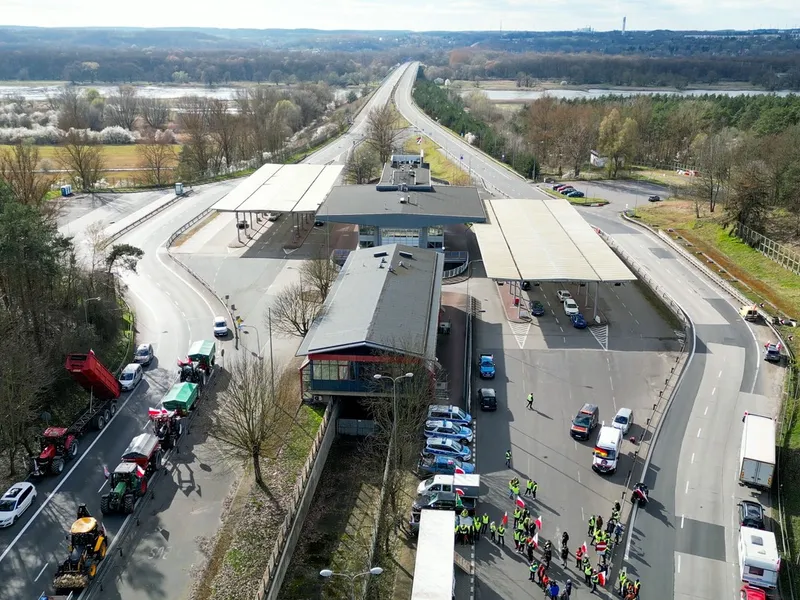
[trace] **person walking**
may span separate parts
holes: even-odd
[[[512,453],[510,449],[505,452],[505,460],[506,468],[511,468],[512,460]]]
[[[598,515],[596,519],[595,525],[595,529],[598,530],[602,530],[603,526],[603,519],[601,515]]]
[[[596,571],[592,571],[591,580],[592,587],[591,589],[591,593],[595,593],[597,590],[597,585],[599,582],[599,575],[598,571],[594,570]]]
[[[485,512],[482,517],[481,522],[481,529],[480,533],[484,535],[485,535],[487,530],[489,526],[489,517],[488,513]]]
[[[588,530],[587,535],[593,536],[596,528],[596,519],[594,515],[592,515],[588,521]]]
[[[509,498],[513,498],[514,482],[514,478],[513,478],[509,480],[508,487],[509,492],[508,495]]]
[[[535,576],[537,571],[539,567],[538,563],[534,560],[531,560],[529,566],[529,581],[534,582],[535,582]]]
[[[576,568],[580,569],[581,567],[582,561],[584,554],[583,545],[577,549],[575,554],[576,558]]]
[[[533,491],[534,481],[531,479],[527,479],[525,495],[527,496],[532,495]]]
[[[625,591],[627,579],[627,575],[625,571],[621,570],[618,577],[618,583],[619,587],[618,591],[620,596],[623,597]]]
[[[567,547],[568,545],[569,539],[569,535],[567,531],[563,531],[561,539],[561,543],[562,547]]]
[[[527,541],[527,553],[528,559],[529,561],[533,560],[534,553],[534,542],[532,537],[529,537]]]
[[[515,529],[513,533],[513,537],[515,546],[515,550],[518,551],[520,542],[519,535],[519,531]]]
[[[491,521],[489,528],[490,534],[490,538],[492,542],[496,542],[496,537],[497,529],[495,521]]]
[[[615,526],[613,534],[614,536],[614,543],[619,544],[624,531],[624,524],[617,522]]]
[[[534,398],[532,393],[529,393],[527,397],[527,409],[529,410],[533,410],[533,406]]]
[[[567,567],[567,563],[569,556],[569,552],[568,548],[565,544],[561,549],[561,555],[562,565],[565,569]]]
[[[504,546],[504,538],[505,528],[502,523],[501,524],[497,529],[497,540],[498,544]]]
[[[482,524],[476,515],[474,519],[473,527],[474,531],[473,533],[475,542],[479,541],[482,528]]]
[[[568,600],[571,595],[573,584],[571,580],[571,579],[567,579],[565,586],[564,592]]]

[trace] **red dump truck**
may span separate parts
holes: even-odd
[[[78,456],[78,439],[92,429],[102,430],[116,412],[118,399],[120,394],[120,386],[116,378],[97,358],[91,349],[87,354],[68,354],[65,366],[74,378],[89,394],[89,404],[72,425],[65,427],[51,426],[44,431],[40,440],[40,455],[31,457],[32,475],[37,476],[48,474],[59,474],[63,471],[65,462]]]

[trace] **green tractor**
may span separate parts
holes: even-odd
[[[110,485],[111,491],[101,497],[100,509],[103,515],[118,513],[132,514],[138,500],[146,494],[147,488],[146,472],[138,465],[132,462],[123,462],[118,465],[110,476]]]

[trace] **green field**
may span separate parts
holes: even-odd
[[[420,150],[424,151],[424,160],[430,164],[431,177],[448,181],[453,185],[466,186],[470,185],[470,178],[468,174],[450,160],[446,158],[444,154],[438,150],[440,147],[428,138],[422,137],[422,144],[417,144],[416,137],[407,140],[404,146],[404,150],[411,154],[419,154]]]

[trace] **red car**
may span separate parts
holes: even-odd
[[[766,592],[759,588],[748,585],[744,585],[740,591],[740,600],[767,600]]]

